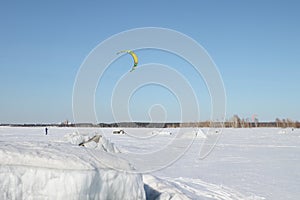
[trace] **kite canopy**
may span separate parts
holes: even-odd
[[[123,50],[117,53],[118,54],[123,53],[127,53],[131,55],[133,59],[134,63],[134,64],[130,72],[132,72],[137,67],[138,63],[138,58],[136,54],[131,50]]]

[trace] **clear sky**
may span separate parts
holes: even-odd
[[[227,96],[227,119],[234,114],[247,118],[256,113],[260,120],[273,120],[277,117],[300,120],[300,5],[299,1],[250,0],[246,1],[155,1],[46,1],[26,1],[0,1],[0,123],[51,123],[60,122],[66,119],[72,122],[72,95],[75,78],[81,64],[90,51],[102,41],[114,34],[133,28],[146,27],[162,27],[177,30],[193,38],[206,49],[218,67],[223,79]],[[100,121],[112,121],[109,108],[100,103],[96,106]],[[161,89],[150,86],[144,89],[159,91],[163,98],[173,102],[175,96]],[[133,96],[136,102],[159,103],[160,99],[146,102],[142,91]],[[102,98],[101,92],[97,91],[96,99]],[[137,113],[135,120],[145,120]],[[209,118],[205,113],[202,119]],[[145,105],[138,103],[141,108]],[[175,116],[169,120],[176,120]]]

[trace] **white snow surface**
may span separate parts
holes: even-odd
[[[129,199],[146,199],[144,186],[141,175],[114,170],[113,167],[120,166],[124,169],[130,169],[131,167],[128,162],[117,157],[102,150],[92,150],[76,145],[78,141],[85,137],[78,137],[77,134],[70,140],[73,144],[58,140],[64,136],[54,132],[56,128],[50,129],[53,136],[41,136],[41,129],[21,129],[1,128],[0,147],[0,199]],[[109,167],[101,162],[110,163]],[[39,130],[39,134],[34,134]],[[62,130],[57,129],[59,133]]]
[[[222,199],[226,200],[235,199],[298,199],[300,195],[300,130],[275,128],[227,129],[217,130],[186,128],[181,130],[186,133],[176,138],[177,129],[165,129],[161,130],[142,128],[123,128],[127,135],[118,135],[112,134],[114,129],[106,128],[68,128],[50,127],[48,135],[44,135],[44,127],[34,128],[0,127],[0,199],[158,199],[171,200],[180,199]],[[137,152],[143,154],[165,147],[169,145],[170,156],[179,152],[185,152],[182,156],[160,170],[142,174],[132,172],[141,170],[147,167],[148,163],[133,159],[126,155],[130,152]],[[216,134],[221,134],[220,139],[211,153],[204,159],[199,159],[199,152],[205,139]],[[99,142],[91,141],[82,146],[77,145],[88,141],[96,135],[101,135]],[[186,141],[193,141],[189,149],[183,149]],[[154,165],[160,165],[159,159],[153,158]],[[176,140],[177,144],[172,146],[172,140]],[[153,132],[159,133],[153,137]]]

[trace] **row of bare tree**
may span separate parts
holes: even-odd
[[[181,128],[182,127],[224,127],[243,128],[264,127],[275,127],[288,128],[286,127],[300,128],[300,122],[289,119],[282,119],[276,118],[274,122],[260,122],[258,118],[256,117],[252,119],[248,118],[244,119],[245,118],[241,118],[237,115],[234,115],[233,117],[228,120],[224,122],[214,122],[210,121],[198,122],[194,122],[180,123]]]
[[[244,118],[241,119],[238,115],[234,115],[229,121],[225,122],[225,127],[243,128],[260,127],[275,127],[288,128],[286,127],[300,128],[300,122],[287,118],[288,119],[281,119],[277,118],[276,117],[275,122],[259,122],[258,118],[256,116],[255,118],[251,120],[248,118],[244,119]]]

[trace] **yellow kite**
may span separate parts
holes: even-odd
[[[131,70],[129,71],[132,72],[137,67],[138,63],[138,58],[136,54],[131,50],[123,50],[117,53],[118,54],[123,53],[127,53],[131,55],[134,61],[134,64]]]

